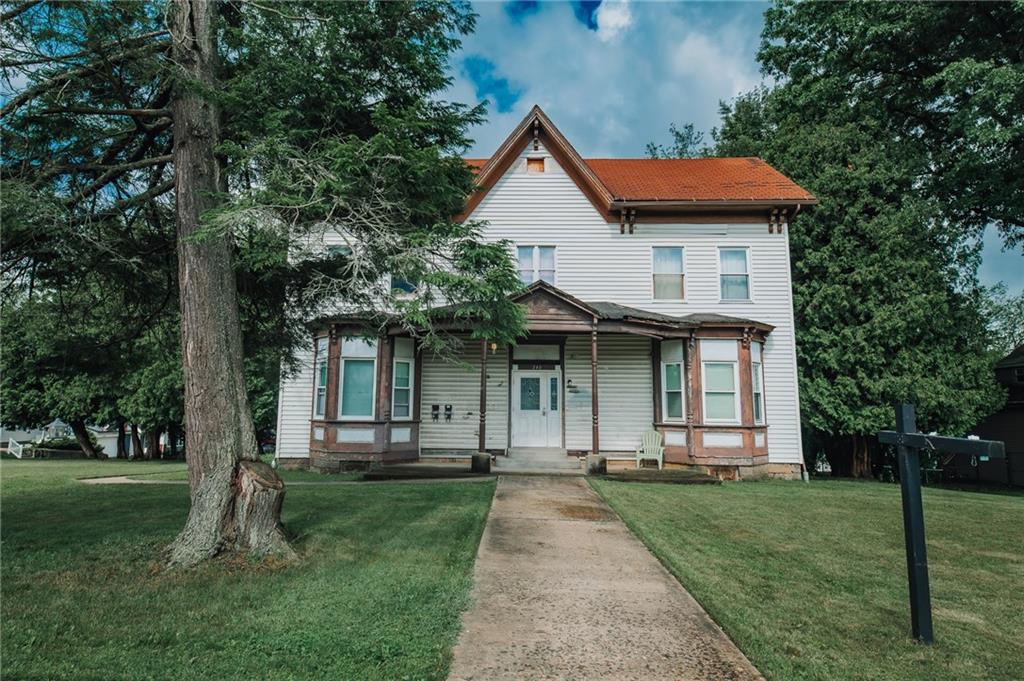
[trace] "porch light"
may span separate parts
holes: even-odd
[[[497,347],[497,343],[495,342],[491,342],[490,345],[490,349],[493,355],[496,351]]]

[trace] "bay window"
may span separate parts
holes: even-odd
[[[317,338],[314,359],[314,377],[315,383],[314,396],[313,417],[321,420],[325,416],[328,368],[328,338]]]
[[[661,345],[662,419],[667,422],[684,420],[684,407],[685,403],[684,384],[683,343],[681,340],[663,341]]]
[[[753,420],[756,425],[764,425],[765,419],[762,362],[762,343],[752,342],[751,347],[752,397],[753,411]]]
[[[739,423],[738,364],[738,355],[737,340],[701,340],[702,385],[704,414],[704,421],[711,423]]]
[[[412,418],[413,379],[414,373],[414,343],[412,339],[406,338],[395,338],[395,355],[393,365],[392,416],[395,420]]]
[[[684,251],[682,247],[653,247],[653,299],[658,300],[684,300]]]
[[[339,399],[338,414],[340,420],[372,419],[374,415],[375,399],[374,401],[377,351],[376,341],[350,337],[345,337],[342,342],[339,378]]]
[[[529,285],[540,279],[551,285],[555,285],[555,246],[543,246],[525,245],[517,247],[517,258],[520,277],[524,285]]]
[[[749,253],[747,248],[719,248],[720,270],[720,296],[722,300],[750,300],[749,263]]]

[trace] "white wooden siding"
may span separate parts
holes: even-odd
[[[633,451],[640,442],[644,431],[652,429],[653,407],[653,383],[650,354],[650,340],[644,337],[624,335],[598,335],[598,382],[600,445],[602,451],[615,452]],[[576,394],[566,391],[566,447],[571,450],[590,450],[592,445],[590,335],[567,336],[565,352],[565,368],[566,380],[571,380],[578,389]]]
[[[458,364],[427,354],[423,359],[421,383],[421,411],[420,448],[434,450],[476,450],[478,446],[479,428],[480,368],[479,341],[463,339],[463,345],[457,356]],[[486,420],[486,444],[488,448],[503,449],[507,446],[508,408],[508,366],[506,348],[499,346],[496,351],[488,355],[487,413]],[[444,407],[447,403],[453,405],[453,417],[451,422],[444,421]],[[434,403],[439,405],[440,416],[437,422],[431,421],[431,407]]]
[[[556,285],[585,301],[608,301],[673,315],[710,312],[754,319],[776,326],[766,342],[764,357],[765,395],[770,461],[796,463],[801,461],[798,396],[788,243],[788,234],[769,234],[767,224],[637,224],[635,235],[620,234],[618,224],[607,224],[569,177],[559,171],[537,174],[518,172],[515,164],[478,205],[470,218],[487,221],[486,236],[492,239],[507,239],[520,244],[540,244],[556,246]],[[653,301],[651,251],[654,245],[684,246],[685,302]],[[719,246],[749,246],[752,301],[719,301],[718,254]],[[625,406],[619,395],[608,397],[608,408]]]
[[[279,392],[276,443],[276,455],[281,458],[304,458],[309,456],[310,421],[312,416],[313,378],[313,350],[309,349],[298,353],[299,371],[291,376],[282,377]]]

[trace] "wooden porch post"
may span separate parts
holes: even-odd
[[[598,369],[597,318],[595,317],[593,321],[591,336],[591,356],[592,390],[592,452],[594,456],[598,456],[600,451],[599,438],[599,410],[598,387]]]
[[[479,427],[478,452],[486,452],[486,410],[487,366],[487,339],[481,339],[480,352],[480,365],[481,369],[480,388]]]

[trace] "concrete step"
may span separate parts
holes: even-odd
[[[498,456],[495,460],[494,468],[499,470],[530,469],[575,470],[580,469],[581,465],[575,457],[570,458],[565,456],[553,457],[518,456],[506,457]]]

